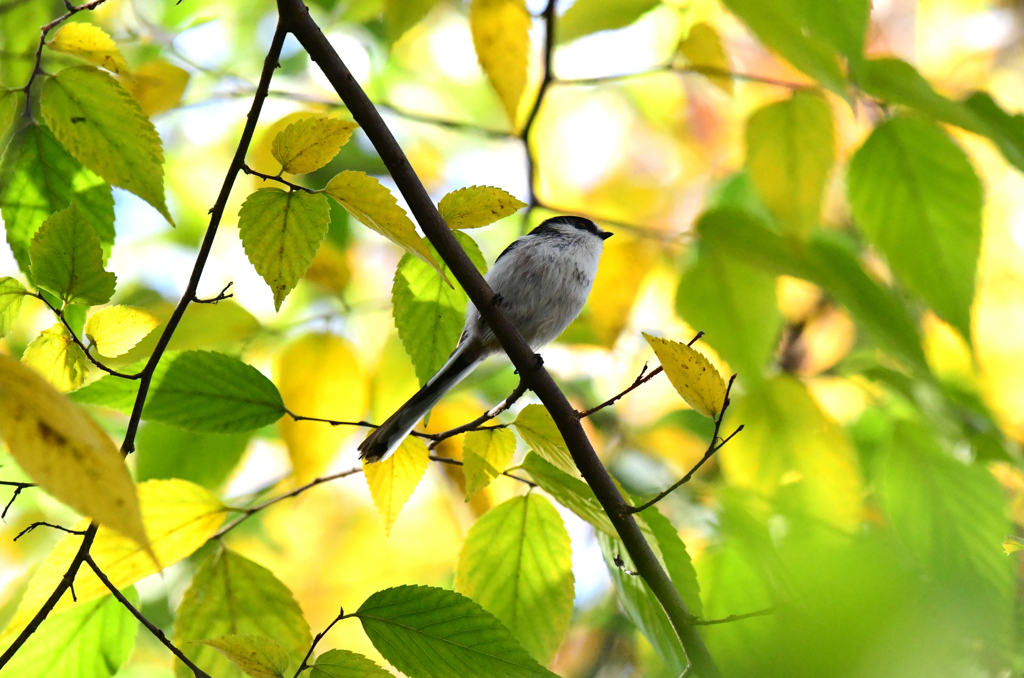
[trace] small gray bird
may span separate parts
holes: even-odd
[[[501,304],[524,338],[535,351],[555,339],[580,313],[592,286],[605,240],[612,235],[588,219],[574,216],[559,216],[547,220],[527,234],[514,241],[500,255],[484,278],[500,299]],[[380,461],[390,456],[431,408],[452,388],[470,373],[486,358],[502,350],[495,336],[471,302],[467,309],[465,325],[459,343],[447,362],[423,387],[359,445],[360,458],[370,461]]]

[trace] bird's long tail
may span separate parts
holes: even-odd
[[[481,356],[479,350],[472,350],[468,342],[458,347],[446,363],[427,383],[423,388],[414,395],[359,445],[360,458],[370,461],[380,461],[392,455],[416,425],[426,414],[445,394],[478,366],[486,356]]]

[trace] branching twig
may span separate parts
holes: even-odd
[[[731,434],[719,443],[719,433],[725,413],[730,403],[729,395],[736,377],[733,373],[728,383],[722,408],[715,422],[714,432],[708,448],[700,461],[678,481],[649,501],[637,507],[630,508],[630,513],[636,513],[644,510],[659,502],[683,484],[687,483],[700,468],[719,450],[744,428],[742,424]]]
[[[344,619],[354,616],[345,614],[343,609],[341,609],[338,616],[322,631],[315,636],[309,649],[295,673],[293,678],[297,678],[306,669],[310,667],[308,662],[317,645],[328,632],[339,622]]]
[[[99,567],[90,554],[86,553],[83,558],[96,575],[120,603],[127,609],[166,647],[193,672],[196,678],[212,678],[208,674],[198,667],[180,650],[170,642],[162,631],[151,622],[129,601],[123,595]]]
[[[74,530],[59,525],[41,521],[31,524],[20,532],[12,541],[16,541],[23,536],[39,527],[49,527],[69,534],[80,535],[84,536],[85,532],[84,530]]]
[[[702,626],[722,624],[762,616],[773,614],[776,610],[774,606],[748,613],[732,615],[722,618],[706,620],[696,619],[693,622],[694,625]]]
[[[527,387],[521,379],[515,390],[498,406],[486,412],[479,417],[465,424],[441,433],[433,434],[431,449],[435,448],[439,443],[451,437],[468,432],[482,429],[484,423],[496,417],[507,410],[525,394]]]
[[[233,293],[228,293],[228,290],[233,286],[233,282],[228,282],[222,290],[214,297],[206,299],[201,299],[194,296],[191,302],[201,304],[216,304],[220,301],[233,297]]]
[[[369,428],[377,428],[379,425],[364,421],[356,421],[334,420],[326,418],[313,417],[296,414],[286,409],[285,413],[295,421],[304,421],[326,423],[333,427],[342,426],[349,426]],[[434,439],[432,435],[417,431],[413,431],[409,434],[423,439],[430,440]]]
[[[257,171],[251,168],[247,164],[242,164],[241,169],[245,174],[258,177],[266,181],[274,181],[289,187],[292,190],[303,191],[312,194],[319,192],[283,179],[280,175],[271,175]]]
[[[32,483],[11,481],[0,481],[0,486],[12,486],[15,488],[13,494],[0,515],[0,520],[5,520],[8,512],[17,498],[24,489],[26,489],[36,486]]]
[[[464,462],[447,457],[443,457],[435,455],[428,455],[430,460],[451,465],[464,466]],[[533,488],[537,487],[537,484],[529,480],[512,474],[507,471],[502,471],[500,475],[516,480]]]
[[[27,295],[41,300],[53,313],[61,322],[70,336],[72,340],[82,351],[90,362],[100,369],[114,376],[125,379],[133,380],[141,378],[141,374],[127,374],[116,371],[108,367],[94,358],[91,354],[89,349],[76,334],[67,321],[63,312],[52,305],[41,292],[29,293]]]

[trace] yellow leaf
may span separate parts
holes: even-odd
[[[148,544],[134,485],[120,454],[108,435],[80,409],[43,380],[39,375],[10,357],[0,355],[0,434],[19,466],[48,493],[77,511],[130,537],[124,539],[140,550]]]
[[[357,123],[325,117],[313,117],[294,122],[275,136],[271,150],[273,155],[281,164],[284,172],[295,174],[305,174],[321,168],[333,159],[343,145],[348,142],[354,130],[358,127]]]
[[[40,374],[59,391],[68,392],[81,387],[85,380],[87,369],[87,360],[83,352],[73,341],[69,333],[63,324],[57,323],[39,334],[26,348],[21,361]]]
[[[475,494],[486,487],[507,467],[516,449],[515,435],[507,428],[476,431],[469,432],[465,435],[463,443],[463,457],[466,488],[466,501],[470,500]]]
[[[143,523],[150,538],[150,544],[158,562],[166,567],[189,556],[210,539],[222,524],[227,511],[224,505],[205,488],[180,479],[146,481],[137,487]],[[100,568],[120,590],[159,571],[151,556],[136,543],[101,525],[90,552]],[[76,535],[66,535],[57,544],[36,571],[14,616],[0,638],[0,648],[27,624],[52,592],[78,550],[82,538]],[[67,592],[53,611],[58,612],[107,594],[108,590],[86,566],[79,570],[75,583],[75,601]],[[84,528],[86,524],[84,520],[75,527]]]
[[[186,71],[162,59],[155,59],[146,63],[121,79],[121,83],[138,102],[147,116],[152,117],[176,107],[180,102],[191,75]]]
[[[545,407],[539,404],[533,404],[524,408],[518,415],[514,425],[527,445],[550,463],[574,477],[579,478],[580,474],[565,443],[563,438],[551,416]]]
[[[609,348],[613,347],[619,335],[629,321],[631,312],[641,286],[659,256],[659,245],[650,239],[632,237],[618,233],[615,238],[606,241],[590,297],[601,302],[589,304],[587,319],[602,345]]]
[[[529,49],[529,33],[531,19],[524,0],[471,0],[469,12],[471,30],[478,59],[502,102],[511,122],[515,123],[519,102],[526,84]]]
[[[383,461],[370,463],[364,461],[363,467],[369,489],[375,505],[385,525],[385,534],[390,534],[391,529],[399,513],[412,494],[427,468],[429,453],[422,439],[409,435],[392,456]]]
[[[129,69],[117,46],[107,33],[96,25],[71,22],[62,25],[48,45],[51,49],[81,57],[92,63],[115,73],[122,74],[127,73]]]
[[[1008,555],[1014,552],[1024,550],[1024,539],[1014,536],[1007,536],[1002,545],[1005,553]]]
[[[283,678],[289,663],[288,651],[274,639],[260,635],[243,635],[233,634],[209,640],[198,642],[215,648],[247,675],[253,678]]]
[[[362,172],[345,170],[332,178],[324,189],[326,193],[344,207],[356,220],[387,238],[407,251],[435,268],[445,281],[451,284],[417,233],[412,222],[388,189],[380,184],[376,179]]]
[[[365,417],[369,404],[367,381],[354,347],[347,341],[334,334],[306,334],[283,349],[275,364],[275,382],[289,410],[301,415],[338,420],[357,421]],[[316,422],[296,421],[286,416],[278,424],[288,449],[297,483],[307,483],[321,473],[334,457],[344,439],[359,429]]]
[[[306,272],[303,278],[325,291],[340,296],[348,284],[351,277],[351,273],[346,256],[340,249],[329,240],[325,239],[318,250],[310,267]]]
[[[701,22],[692,26],[687,37],[679,43],[679,50],[697,70],[708,69],[705,74],[709,81],[728,94],[734,94],[734,83],[732,78],[726,75],[713,73],[726,73],[730,71],[730,64],[719,35],[715,28],[707,23]]]
[[[159,320],[144,310],[128,306],[115,305],[100,310],[92,314],[87,321],[84,328],[85,335],[96,345],[96,349],[102,356],[113,357],[119,356],[130,350],[160,324]]]
[[[726,387],[724,380],[717,370],[704,355],[684,343],[653,337],[644,333],[643,335],[653,349],[673,386],[688,405],[701,414],[707,417],[714,417],[721,412],[725,401]]]
[[[276,160],[273,154],[273,142],[277,136],[281,132],[294,122],[318,116],[318,112],[307,110],[292,112],[269,125],[260,128],[260,131],[251,147],[249,155],[249,165],[253,168],[269,173],[276,165]],[[266,180],[252,175],[253,190],[267,185]]]
[[[474,186],[456,190],[444,196],[438,206],[439,212],[451,229],[465,229],[485,226],[514,213],[527,205],[502,189],[486,186]]]

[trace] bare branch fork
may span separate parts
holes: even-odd
[[[280,22],[295,36],[324,73],[376,149],[424,232],[497,337],[525,383],[544,403],[563,437],[578,469],[589,484],[616,529],[637,569],[662,606],[689,659],[693,673],[703,678],[718,678],[721,674],[692,621],[692,616],[631,515],[630,508],[597,456],[582,427],[576,412],[501,307],[495,303],[495,295],[463,250],[443,220],[399,145],[376,109],[309,14],[302,0],[278,0]]]

